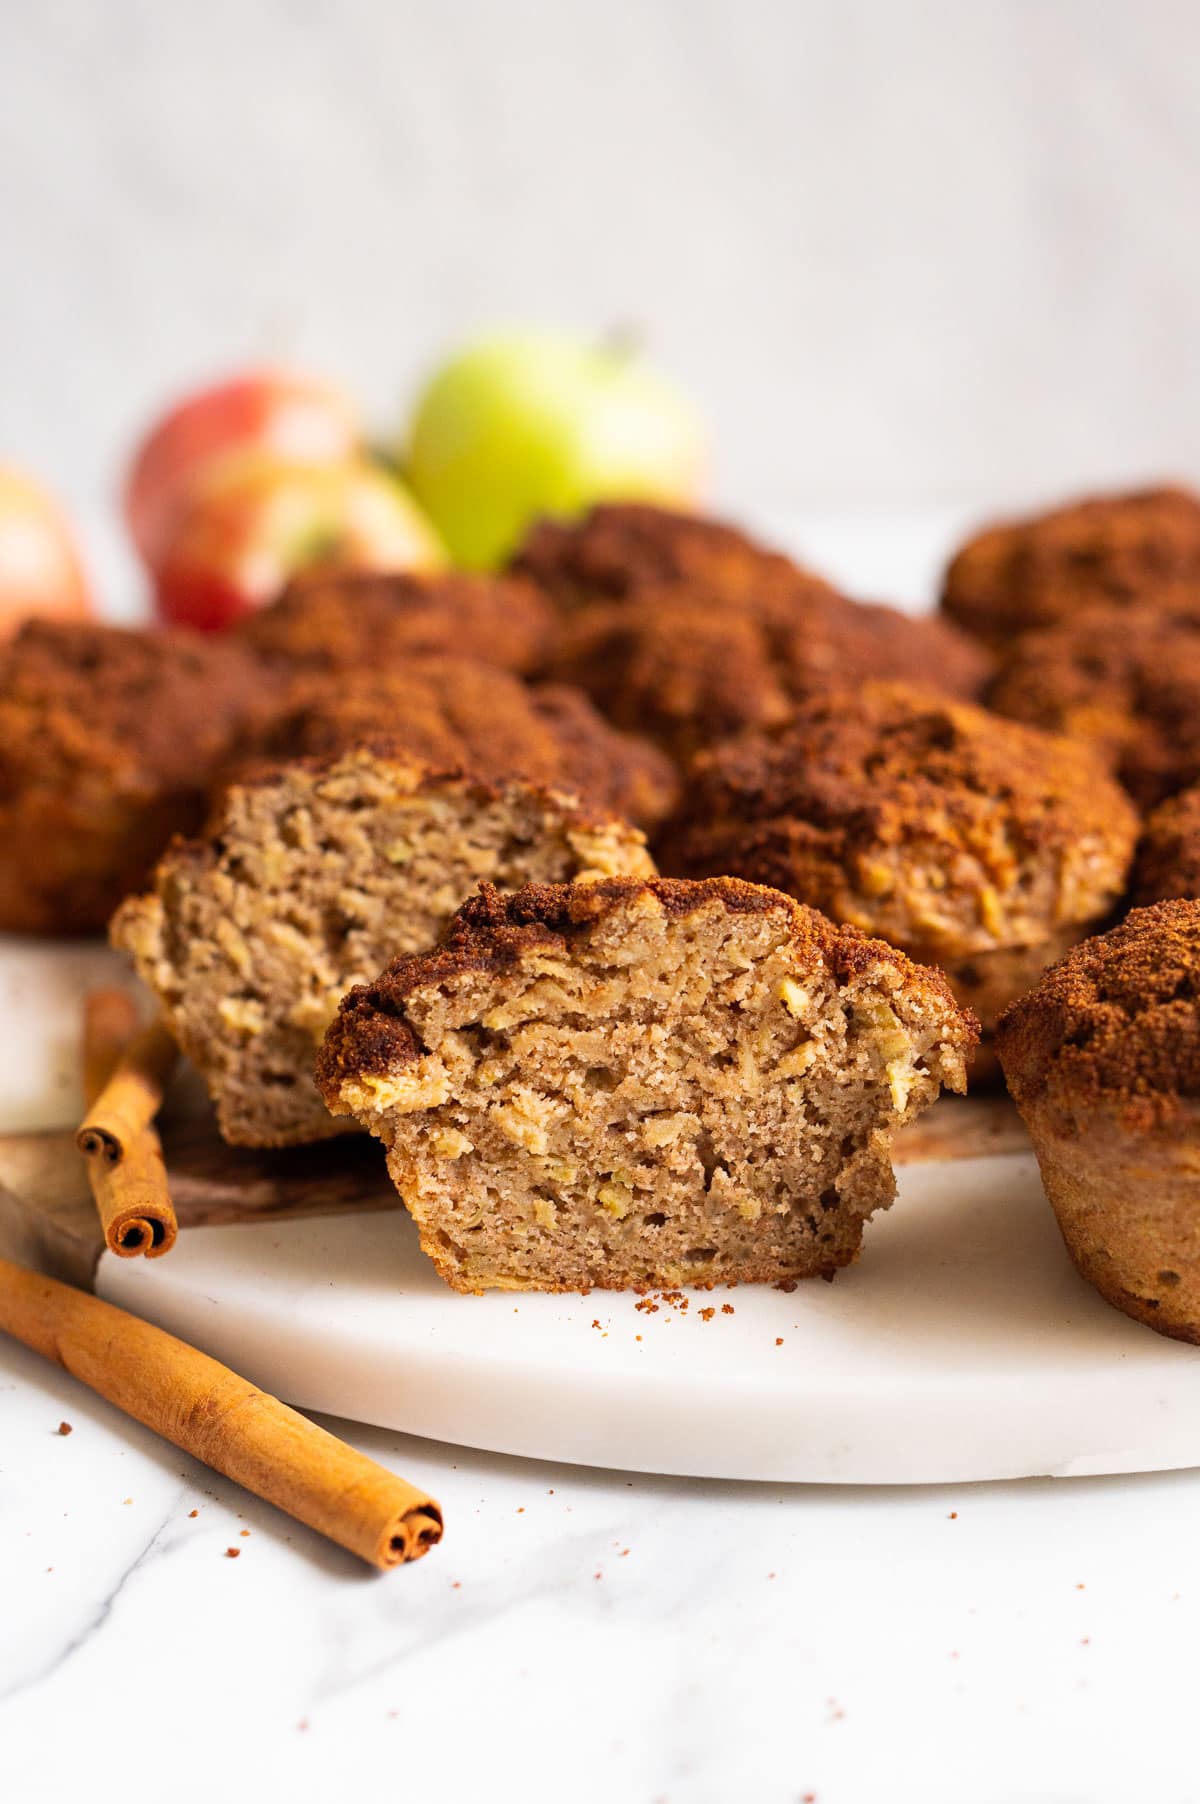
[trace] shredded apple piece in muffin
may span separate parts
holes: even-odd
[[[384,1141],[393,1178],[439,1271],[456,1290],[632,1288],[829,1276],[856,1256],[867,1216],[893,1199],[890,1138],[946,1085],[961,1089],[976,1024],[956,1006],[941,976],[773,891],[726,879],[699,883],[626,877],[579,885],[532,885],[507,898],[488,885],[455,916],[439,949],[400,960],[346,998],[322,1048],[317,1077],[330,1109],[357,1120]]]

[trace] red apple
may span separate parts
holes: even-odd
[[[159,614],[167,621],[216,631],[275,599],[292,576],[310,568],[385,571],[437,569],[446,563],[437,535],[402,485],[382,468],[361,457],[337,465],[285,461],[269,453],[249,450],[230,454],[204,474],[179,515],[154,571]]]
[[[249,373],[199,391],[186,398],[151,429],[134,458],[125,486],[125,514],[133,539],[144,560],[153,567],[171,531],[172,523],[206,466],[236,448],[256,447],[289,461],[309,463],[340,462],[355,454],[361,439],[360,421],[351,400],[333,385],[298,373],[276,370]]]
[[[0,638],[7,637],[23,617],[34,614],[64,618],[83,618],[93,613],[91,595],[72,533],[58,504],[42,487],[13,467],[0,465]]]

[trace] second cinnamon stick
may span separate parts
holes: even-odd
[[[88,1111],[76,1137],[81,1151],[90,1156],[103,1155],[112,1165],[122,1161],[142,1131],[151,1126],[161,1106],[166,1085],[178,1057],[177,1046],[159,1022],[135,1034],[121,1052],[99,1094],[88,1100]],[[95,1011],[85,1018],[85,1050],[88,1030],[95,1025]],[[89,1055],[85,1052],[85,1068]]]
[[[119,1257],[163,1256],[174,1246],[178,1229],[159,1138],[152,1124],[178,1052],[160,1024],[137,1033],[137,1009],[127,994],[119,990],[101,990],[87,997],[84,1018],[83,1067],[88,1112],[76,1139],[86,1158],[90,1182],[107,1248]]]

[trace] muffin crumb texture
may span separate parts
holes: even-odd
[[[170,1031],[201,1072],[214,1099],[221,1133],[230,1143],[269,1146],[317,1140],[347,1127],[329,1116],[312,1082],[316,1050],[345,990],[374,976],[395,953],[425,948],[482,878],[506,886],[654,870],[641,833],[614,817],[586,809],[569,795],[516,783],[495,783],[431,769],[385,747],[363,747],[329,760],[294,763],[228,790],[206,836],[174,846],[157,868],[153,892],[129,900],[113,920],[113,942],[133,955],[139,974],[155,993]]]
[[[856,1256],[866,1217],[892,1200],[891,1136],[935,1098],[942,1083],[961,1089],[975,1024],[956,1007],[941,976],[768,890],[730,880],[693,882],[617,878],[592,884],[530,886],[507,898],[488,885],[459,911],[437,951],[396,961],[381,977],[347,996],[321,1050],[317,1078],[331,1110],[353,1116],[384,1141],[393,1178],[439,1271],[454,1288],[572,1290],[827,1277]]]

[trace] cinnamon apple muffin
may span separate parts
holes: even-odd
[[[640,832],[557,791],[437,771],[383,744],[323,759],[294,762],[227,789],[202,837],[176,842],[158,864],[151,892],[128,900],[113,919],[112,942],[132,954],[138,973],[157,996],[166,1025],[208,1084],[223,1137],[234,1145],[279,1146],[316,1140],[338,1131],[312,1084],[316,1048],[346,989],[371,977],[393,956],[430,946],[441,927],[482,878],[509,889],[533,881],[565,881],[654,869]]]
[[[534,585],[518,578],[450,572],[437,574],[397,573],[319,573],[296,579],[278,601],[238,622],[236,633],[264,663],[302,670],[333,671],[393,667],[417,656],[466,653],[478,661],[521,673],[532,671],[544,660],[555,612]]]
[[[318,1081],[331,1111],[356,1119],[384,1142],[393,1179],[439,1272],[455,1290],[625,1288],[829,1276],[857,1255],[866,1218],[894,1198],[890,1139],[947,1085],[961,1089],[975,1025],[955,1004],[942,977],[774,892],[726,879],[697,883],[618,878],[590,885],[533,885],[505,898],[489,885],[459,911],[437,950],[402,959],[346,998],[319,1054]]]
[[[896,675],[930,683],[951,694],[974,697],[992,669],[989,656],[941,619],[907,616],[887,607],[854,603],[835,595],[766,590],[735,608],[723,608],[689,590],[642,591],[636,608],[624,601],[585,609],[565,626],[550,666],[555,677],[583,688],[614,724],[646,733],[679,761],[741,729],[772,726],[786,720],[799,699],[835,684]]]
[[[724,872],[777,887],[945,969],[956,994],[989,1028],[1003,1004],[1029,985],[1044,965],[1103,918],[1122,893],[1138,830],[1137,812],[1088,749],[902,683],[873,683],[803,700],[785,724],[734,738],[696,757],[690,769],[683,820],[662,861],[696,875]]]
[[[1106,602],[1122,607],[1170,603],[1200,621],[1200,497],[1183,487],[1159,487],[1141,491],[1087,498],[1034,516],[990,526],[971,537],[952,558],[943,580],[942,607],[960,626],[1001,648],[1021,632],[1070,619],[1081,606]]]
[[[987,694],[988,706],[1000,714],[1092,743],[1144,809],[1200,776],[1200,621],[1147,607],[1133,626],[1126,608],[1082,608],[1070,621],[1021,637],[1008,655]]]
[[[101,931],[120,898],[142,884],[174,832],[194,830],[203,820],[212,773],[261,699],[260,677],[250,657],[227,643],[182,631],[144,631],[91,623],[29,621],[0,652],[0,929],[55,936]]]
[[[1116,1308],[1166,1335],[1200,1343],[1200,956],[1200,901],[1176,899],[1134,911],[1112,931],[1077,946],[1004,1013],[996,1029],[996,1045],[1008,1085],[1033,1141],[1044,1184],[1071,1257],[1083,1276]]]
[[[672,762],[648,740],[610,725],[582,692],[560,685],[527,686],[509,673],[464,657],[424,657],[378,667],[293,678],[279,707],[239,746],[238,763],[244,767],[302,756],[325,756],[384,736],[402,745],[415,757],[430,764],[460,766],[488,777],[507,776],[567,788],[644,826],[657,826],[674,807],[679,781]]]
[[[696,588],[701,600],[728,605],[773,588],[804,588],[816,593],[834,593],[822,579],[728,524],[709,517],[641,503],[605,503],[574,522],[546,518],[535,525],[511,562],[511,572],[530,579],[566,613],[592,604],[640,599],[644,591],[669,587]]]
[[[1158,805],[1145,820],[1137,854],[1132,885],[1133,898],[1140,904],[1149,904],[1162,900],[1200,897],[1200,785],[1181,792]]]

